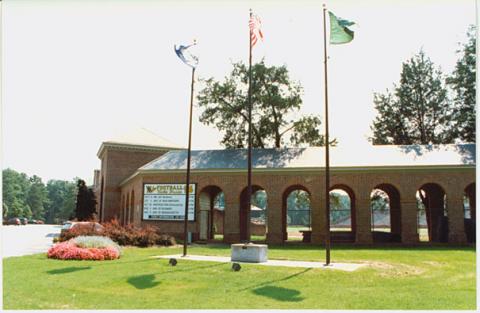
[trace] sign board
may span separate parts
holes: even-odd
[[[144,184],[143,215],[143,220],[183,221],[185,217],[185,208],[186,184]],[[190,184],[189,195],[188,220],[193,222],[195,219],[195,208],[196,188],[196,184]]]

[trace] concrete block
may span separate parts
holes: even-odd
[[[250,244],[231,244],[231,261],[242,262],[247,262],[258,263],[267,262],[268,258],[267,254],[268,252],[268,246],[260,244],[254,244],[248,243]]]

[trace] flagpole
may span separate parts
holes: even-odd
[[[330,183],[329,152],[329,134],[328,111],[328,87],[327,66],[327,62],[328,58],[327,53],[327,43],[326,36],[327,38],[326,27],[326,6],[327,5],[323,4],[324,43],[324,62],[325,96],[325,194],[326,220],[325,237],[326,259],[326,265],[330,265],[330,247],[331,243],[330,236],[330,199],[329,195]]]
[[[194,83],[195,67],[192,67],[191,84],[190,110],[189,115],[189,133],[188,146],[187,165],[186,188],[185,205],[184,228],[184,237],[183,254],[184,258],[187,254],[188,232],[187,227],[188,229],[188,217],[189,197],[190,175],[191,153],[191,148],[192,126],[192,119],[193,103],[194,87]]]
[[[253,28],[249,27],[249,73],[248,96],[248,172],[247,177],[248,175],[247,181],[248,185],[247,198],[248,199],[247,204],[247,240],[251,239],[250,238],[249,228],[248,226],[250,221],[248,220],[250,215],[251,204],[252,190],[252,128],[251,124],[252,110],[251,94],[252,70],[252,29]],[[250,8],[250,21],[252,18],[252,11]]]

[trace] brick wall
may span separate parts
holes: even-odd
[[[131,175],[135,173],[138,168],[166,153],[166,151],[146,151],[131,149],[123,150],[119,148],[109,148],[104,151],[101,159],[100,184],[103,177],[103,187],[97,195],[98,203],[98,213],[102,207],[101,218],[102,221],[107,221],[113,218],[119,218],[120,214],[121,190],[119,184]],[[101,197],[103,203],[100,204]]]
[[[381,184],[388,184],[397,189],[399,195],[400,211],[399,218],[401,223],[399,227],[403,244],[414,244],[418,242],[416,192],[425,183],[435,183],[442,187],[447,196],[447,201],[450,233],[449,240],[453,243],[465,243],[465,234],[463,223],[463,189],[475,180],[475,169],[444,170],[436,169],[425,169],[385,170],[348,172],[332,169],[331,184],[347,186],[354,194],[354,218],[355,230],[354,237],[357,244],[372,244],[371,224],[370,195],[375,187]],[[326,223],[325,204],[324,177],[322,171],[299,172],[259,172],[253,171],[253,184],[266,190],[268,202],[267,206],[268,226],[267,243],[282,243],[284,239],[285,225],[282,208],[285,200],[284,193],[290,186],[301,185],[311,193],[312,243],[323,243]],[[240,194],[247,184],[246,173],[197,173],[193,172],[191,176],[192,183],[197,183],[196,221],[189,223],[189,230],[198,236],[200,231],[199,214],[199,196],[208,186],[217,186],[225,193],[224,242],[238,242],[240,238]],[[162,173],[160,174],[142,174],[122,186],[121,191],[125,195],[133,190],[135,195],[135,207],[134,224],[139,225],[151,224],[158,226],[165,232],[175,234],[183,234],[183,222],[141,221],[143,183],[184,183],[186,178],[184,173]],[[120,207],[120,188],[117,187],[115,196],[108,197],[108,216],[118,215]],[[128,162],[128,158],[115,154],[109,157],[108,162]],[[116,173],[116,181],[120,181],[120,175],[128,176],[125,170],[122,175]],[[118,165],[110,168],[120,172],[122,166]]]

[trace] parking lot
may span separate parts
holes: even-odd
[[[45,252],[52,246],[53,237],[58,236],[61,229],[61,225],[41,225],[29,224],[27,225],[14,226],[12,225],[3,225],[1,233],[2,237],[2,257],[19,256]]]

